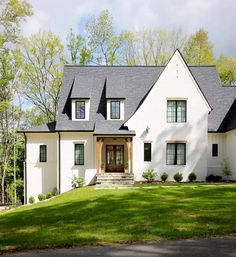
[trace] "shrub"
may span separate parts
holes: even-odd
[[[218,182],[222,180],[222,177],[220,176],[216,176],[212,174],[210,174],[210,175],[206,177],[206,181],[209,182]]]
[[[229,180],[231,175],[232,175],[232,173],[231,169],[229,165],[226,161],[224,161],[223,166],[223,170],[222,171],[223,175],[227,177],[228,181]]]
[[[38,194],[38,200],[41,201],[45,200],[46,198],[44,194]]]
[[[149,182],[150,182],[154,181],[157,175],[156,171],[155,173],[154,170],[147,170],[149,171],[144,171],[142,175],[142,177],[148,181]]]
[[[177,182],[181,182],[183,179],[183,177],[181,173],[176,173],[174,176],[174,180]]]
[[[168,178],[168,174],[165,172],[164,171],[161,175],[161,179],[164,183]]]
[[[189,181],[191,182],[196,181],[197,177],[195,173],[193,172],[191,172],[188,177]]]
[[[36,201],[35,200],[34,196],[30,196],[29,199],[29,203],[32,204]]]
[[[46,199],[50,199],[52,196],[52,192],[47,192],[46,195]]]
[[[80,187],[82,187],[84,184],[85,183],[83,178],[81,177],[77,177],[74,175],[72,179],[72,186],[74,189]]]
[[[56,187],[54,187],[52,191],[52,195],[55,196],[58,194],[58,191]]]

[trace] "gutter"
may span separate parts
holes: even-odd
[[[24,134],[25,143],[24,152],[24,204],[27,204],[27,137],[25,133]]]
[[[58,192],[60,195],[61,191],[61,136],[59,131],[58,133]]]

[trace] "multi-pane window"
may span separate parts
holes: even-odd
[[[45,145],[40,145],[40,157],[39,155],[40,162],[47,162],[47,146]]]
[[[168,100],[167,103],[167,122],[173,123],[176,122],[186,122],[186,112],[187,114],[186,107],[186,100]]]
[[[76,115],[76,119],[85,119],[85,101],[76,101],[76,109],[75,111]]]
[[[111,119],[120,119],[120,101],[112,101],[110,102],[111,108]]]
[[[166,156],[166,164],[169,165],[185,165],[186,163],[186,144],[184,143],[167,143]]]
[[[75,165],[84,165],[84,144],[75,144]]]
[[[212,144],[212,155],[213,157],[217,157],[218,155],[218,144]]]
[[[144,161],[151,161],[151,143],[144,143]]]

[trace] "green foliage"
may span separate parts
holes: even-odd
[[[228,86],[235,86],[236,84],[236,58],[232,57],[220,56],[217,62],[217,67],[219,74],[221,80],[223,85]]]
[[[31,103],[35,106],[45,115],[47,122],[51,122],[56,120],[56,118],[58,107],[58,103],[60,92],[61,82],[63,70],[63,66],[65,62],[64,47],[60,40],[60,38],[52,32],[40,31],[39,33],[24,39],[22,45],[21,50],[23,62],[22,67],[23,70],[21,78],[22,82],[25,86],[23,96]]]
[[[183,175],[182,174],[178,172],[179,173],[175,173],[174,176],[174,180],[177,182],[181,182],[183,179]]]
[[[197,65],[210,65],[214,64],[213,46],[211,42],[209,41],[208,36],[208,32],[203,29],[199,29],[195,34],[191,35],[187,41],[185,46],[183,50],[183,54],[185,59],[188,64]]]
[[[54,196],[58,195],[58,190],[55,186],[52,191],[52,195]]]
[[[196,181],[197,177],[195,173],[193,172],[191,172],[188,177],[189,181],[191,182]]]
[[[165,172],[164,171],[161,175],[161,179],[164,183],[168,178],[168,174]]]
[[[113,18],[111,14],[108,10],[102,10],[98,17],[92,17],[87,24],[88,44],[93,54],[93,58],[96,63],[109,65],[113,65],[118,62],[118,55],[117,53],[122,43],[122,39],[120,35],[115,34],[114,29]]]
[[[50,199],[52,196],[52,192],[46,192],[46,199]]]
[[[46,198],[47,197],[43,194],[38,194],[38,200],[41,201],[45,200]]]
[[[224,176],[226,176],[229,180],[230,176],[232,176],[232,171],[230,167],[230,166],[226,160],[224,160],[223,165],[223,170],[222,171]]]
[[[67,38],[67,48],[69,52],[70,58],[71,63],[75,64],[86,65],[91,61],[92,55],[91,57],[91,52],[86,45],[85,39],[82,35],[78,33],[77,35],[74,33],[72,29],[70,29],[70,32]]]
[[[81,177],[77,177],[74,175],[72,179],[72,186],[74,189],[80,187],[82,187],[83,186],[85,182],[83,178]]]
[[[6,191],[8,198],[11,203],[14,203],[14,187],[13,178],[9,178],[9,173],[8,176],[6,180],[7,182],[7,187]],[[21,201],[22,197],[23,197],[24,189],[24,184],[22,178],[18,178],[17,180],[16,178],[16,194],[17,198],[16,200],[17,202]],[[18,174],[19,176],[19,173]]]
[[[147,170],[149,171],[144,171],[142,175],[142,177],[148,181],[149,182],[150,182],[154,181],[157,176],[157,173],[153,171],[155,170]]]
[[[22,249],[33,249],[92,245],[97,244],[112,244],[118,242],[154,240],[166,240],[171,239],[211,237],[236,234],[235,204],[236,194],[236,185],[228,186],[197,187],[193,189],[182,187],[177,188],[137,189],[94,190],[93,186],[70,191],[51,200],[32,205],[25,206],[12,211],[0,214],[0,230],[2,235],[0,239],[1,249],[9,249],[10,245],[15,251]],[[74,235],[72,240],[70,235]]]
[[[31,204],[35,203],[35,199],[34,196],[30,196],[29,199],[29,203]]]

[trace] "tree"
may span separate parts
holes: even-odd
[[[51,32],[45,32],[40,31],[39,33],[28,38],[24,39],[22,48],[21,49],[23,59],[23,63],[22,68],[23,68],[22,77],[23,84],[25,85],[23,95],[27,100],[37,107],[45,114],[47,122],[51,122],[56,120],[61,83],[63,67],[63,65],[65,62],[64,49],[59,37]]]
[[[99,64],[112,65],[118,63],[119,57],[118,51],[120,48],[122,41],[121,35],[116,35],[114,31],[113,18],[111,14],[110,14],[108,10],[103,10],[98,17],[92,17],[88,23],[86,28],[87,30],[88,44],[93,54],[93,58],[92,61]]]
[[[83,65],[89,64],[92,58],[90,49],[87,46],[86,41],[84,37],[78,33],[77,35],[74,33],[72,29],[70,29],[70,32],[67,38],[67,48],[69,52],[70,58],[70,62],[74,64],[78,64]]]
[[[0,167],[1,199],[3,204],[5,201],[5,195],[6,185],[5,180],[8,175],[9,171],[12,167],[10,161],[12,157],[12,150],[14,146],[15,137],[14,130],[19,124],[21,110],[12,104],[17,90],[18,75],[20,67],[19,63],[20,59],[16,46],[20,41],[20,28],[21,22],[25,20],[26,17],[32,15],[31,7],[29,3],[25,1],[13,0],[0,0],[0,130],[1,150]]]
[[[194,65],[210,65],[214,64],[213,46],[211,42],[209,41],[208,36],[208,32],[202,29],[199,29],[195,34],[191,35],[187,41],[185,46],[183,50],[183,54],[186,61],[189,65],[193,64]]]
[[[186,39],[186,35],[180,30],[175,30],[171,31],[156,27],[157,28],[148,29],[146,28],[140,31],[136,32],[131,32],[127,31],[123,32],[121,51],[122,60],[128,65],[165,65],[168,61],[173,53],[177,48],[181,50],[185,43]]]
[[[220,78],[223,85],[228,86],[236,86],[236,58],[223,56],[220,56],[218,60],[217,61],[217,66]]]

